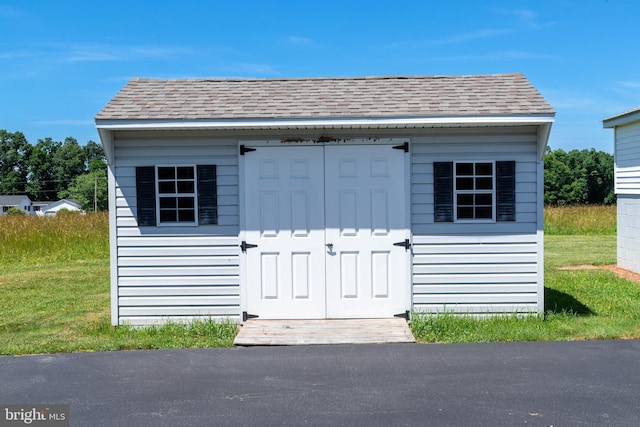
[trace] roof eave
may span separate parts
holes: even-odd
[[[348,128],[374,129],[389,128],[424,128],[444,126],[482,126],[493,125],[497,126],[538,125],[554,123],[555,113],[548,114],[518,115],[423,117],[399,118],[338,118],[316,119],[256,119],[200,120],[122,120],[96,119],[96,126],[98,130],[205,130],[245,130],[249,129],[266,130],[299,129]]]
[[[640,107],[639,107],[632,110],[610,117],[603,120],[603,128],[616,128],[614,127],[625,125],[633,122],[640,121]]]

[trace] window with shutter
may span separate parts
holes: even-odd
[[[483,161],[481,162],[434,162],[434,222],[476,222],[515,221],[515,161],[502,161],[492,162]]]
[[[197,165],[198,185],[198,221],[200,225],[214,225],[218,223],[217,196],[217,174],[215,165]]]
[[[139,226],[174,225],[206,225],[217,224],[217,186],[216,165],[181,166],[163,166],[136,167],[136,181],[137,217]]]
[[[453,162],[434,162],[434,222],[453,222]]]
[[[151,166],[152,167],[136,167],[136,190],[137,212],[138,226],[156,226],[156,200],[155,167]]]
[[[496,221],[515,221],[516,200],[515,199],[515,161],[498,161],[496,164],[496,171],[497,175],[496,182],[496,196],[497,200],[496,217]]]

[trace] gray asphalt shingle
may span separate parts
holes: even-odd
[[[95,120],[191,120],[242,119],[301,119],[387,117],[408,117],[530,115],[553,114],[554,110],[522,73],[456,76],[361,77],[339,78],[256,79],[155,79],[133,78],[98,114]]]

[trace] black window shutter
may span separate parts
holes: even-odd
[[[198,221],[199,225],[210,225],[218,223],[217,198],[217,178],[216,165],[198,165],[197,168],[198,190]]]
[[[434,162],[434,222],[453,222],[453,162]]]
[[[155,182],[155,167],[151,166],[152,167],[136,167],[136,186],[137,214],[138,226],[156,226],[156,205]]]
[[[515,212],[516,208],[515,193],[515,161],[498,161],[496,164],[496,172],[497,176],[496,181],[496,196],[497,202],[496,211],[497,221],[515,221]]]

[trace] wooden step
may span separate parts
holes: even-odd
[[[250,319],[244,322],[234,342],[238,346],[308,345],[331,344],[360,344],[383,343],[414,343],[415,339],[412,334],[405,319],[399,318],[386,318],[384,319],[332,319],[310,320],[272,320]]]

